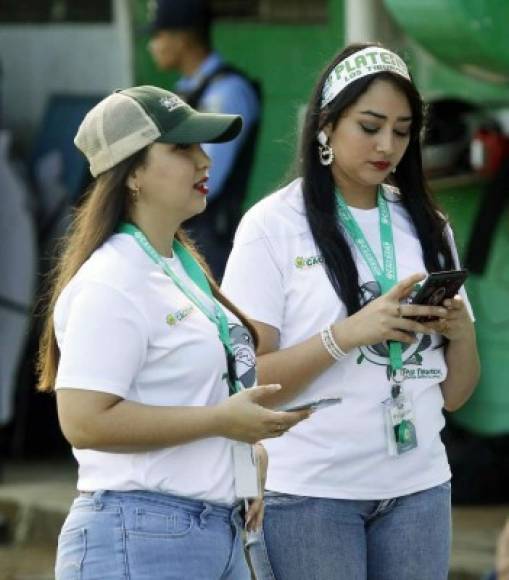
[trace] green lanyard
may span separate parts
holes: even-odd
[[[361,253],[376,280],[379,284],[383,293],[388,292],[397,282],[397,268],[390,212],[387,202],[380,187],[377,193],[377,203],[379,214],[380,235],[383,260],[383,269],[380,265],[374,253],[357,222],[352,214],[339,190],[336,191],[337,212],[340,220],[351,238]],[[401,382],[402,376],[402,346],[400,341],[389,341],[390,364],[393,377],[397,382]]]
[[[236,378],[235,367],[235,357],[229,331],[228,320],[223,310],[213,295],[210,285],[202,268],[189,251],[176,239],[173,243],[173,250],[179,259],[188,276],[214,303],[214,311],[207,307],[203,302],[176,274],[152,245],[142,231],[132,223],[120,223],[116,232],[131,235],[153,262],[161,267],[164,272],[174,283],[179,289],[218,329],[218,335],[224,347],[227,360],[228,372],[228,380],[230,395],[242,390],[241,382]]]

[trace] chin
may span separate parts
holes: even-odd
[[[377,186],[385,182],[389,173],[388,171],[387,173],[383,173],[375,175],[368,176],[364,179],[360,179],[361,183],[363,183],[367,186]]]
[[[204,200],[204,203],[200,206],[196,205],[190,213],[189,218],[186,219],[189,219],[205,212],[207,204],[206,200]]]

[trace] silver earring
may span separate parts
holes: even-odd
[[[318,134],[317,139],[319,143],[318,150],[319,158],[320,162],[323,166],[327,166],[331,165],[334,159],[334,152],[332,148],[328,143],[328,139],[324,131],[320,131]]]

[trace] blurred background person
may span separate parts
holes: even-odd
[[[198,216],[188,222],[194,238],[210,265],[216,278],[221,279],[230,249],[233,235],[240,217],[249,177],[253,162],[260,120],[260,90],[258,84],[246,76],[243,72],[229,64],[213,49],[211,34],[212,14],[207,0],[158,0],[152,4],[153,12],[150,27],[151,38],[149,48],[156,64],[161,70],[176,71],[182,75],[174,90],[191,106],[204,112],[239,114],[243,117],[244,127],[240,135],[231,142],[203,146],[213,163],[209,187],[209,206],[206,214]]]

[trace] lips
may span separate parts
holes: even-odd
[[[378,170],[383,171],[387,170],[390,166],[390,162],[386,161],[380,161],[378,162],[370,162],[370,164]]]
[[[203,195],[207,195],[209,189],[207,185],[208,177],[206,177],[194,184],[193,188],[195,189]]]

